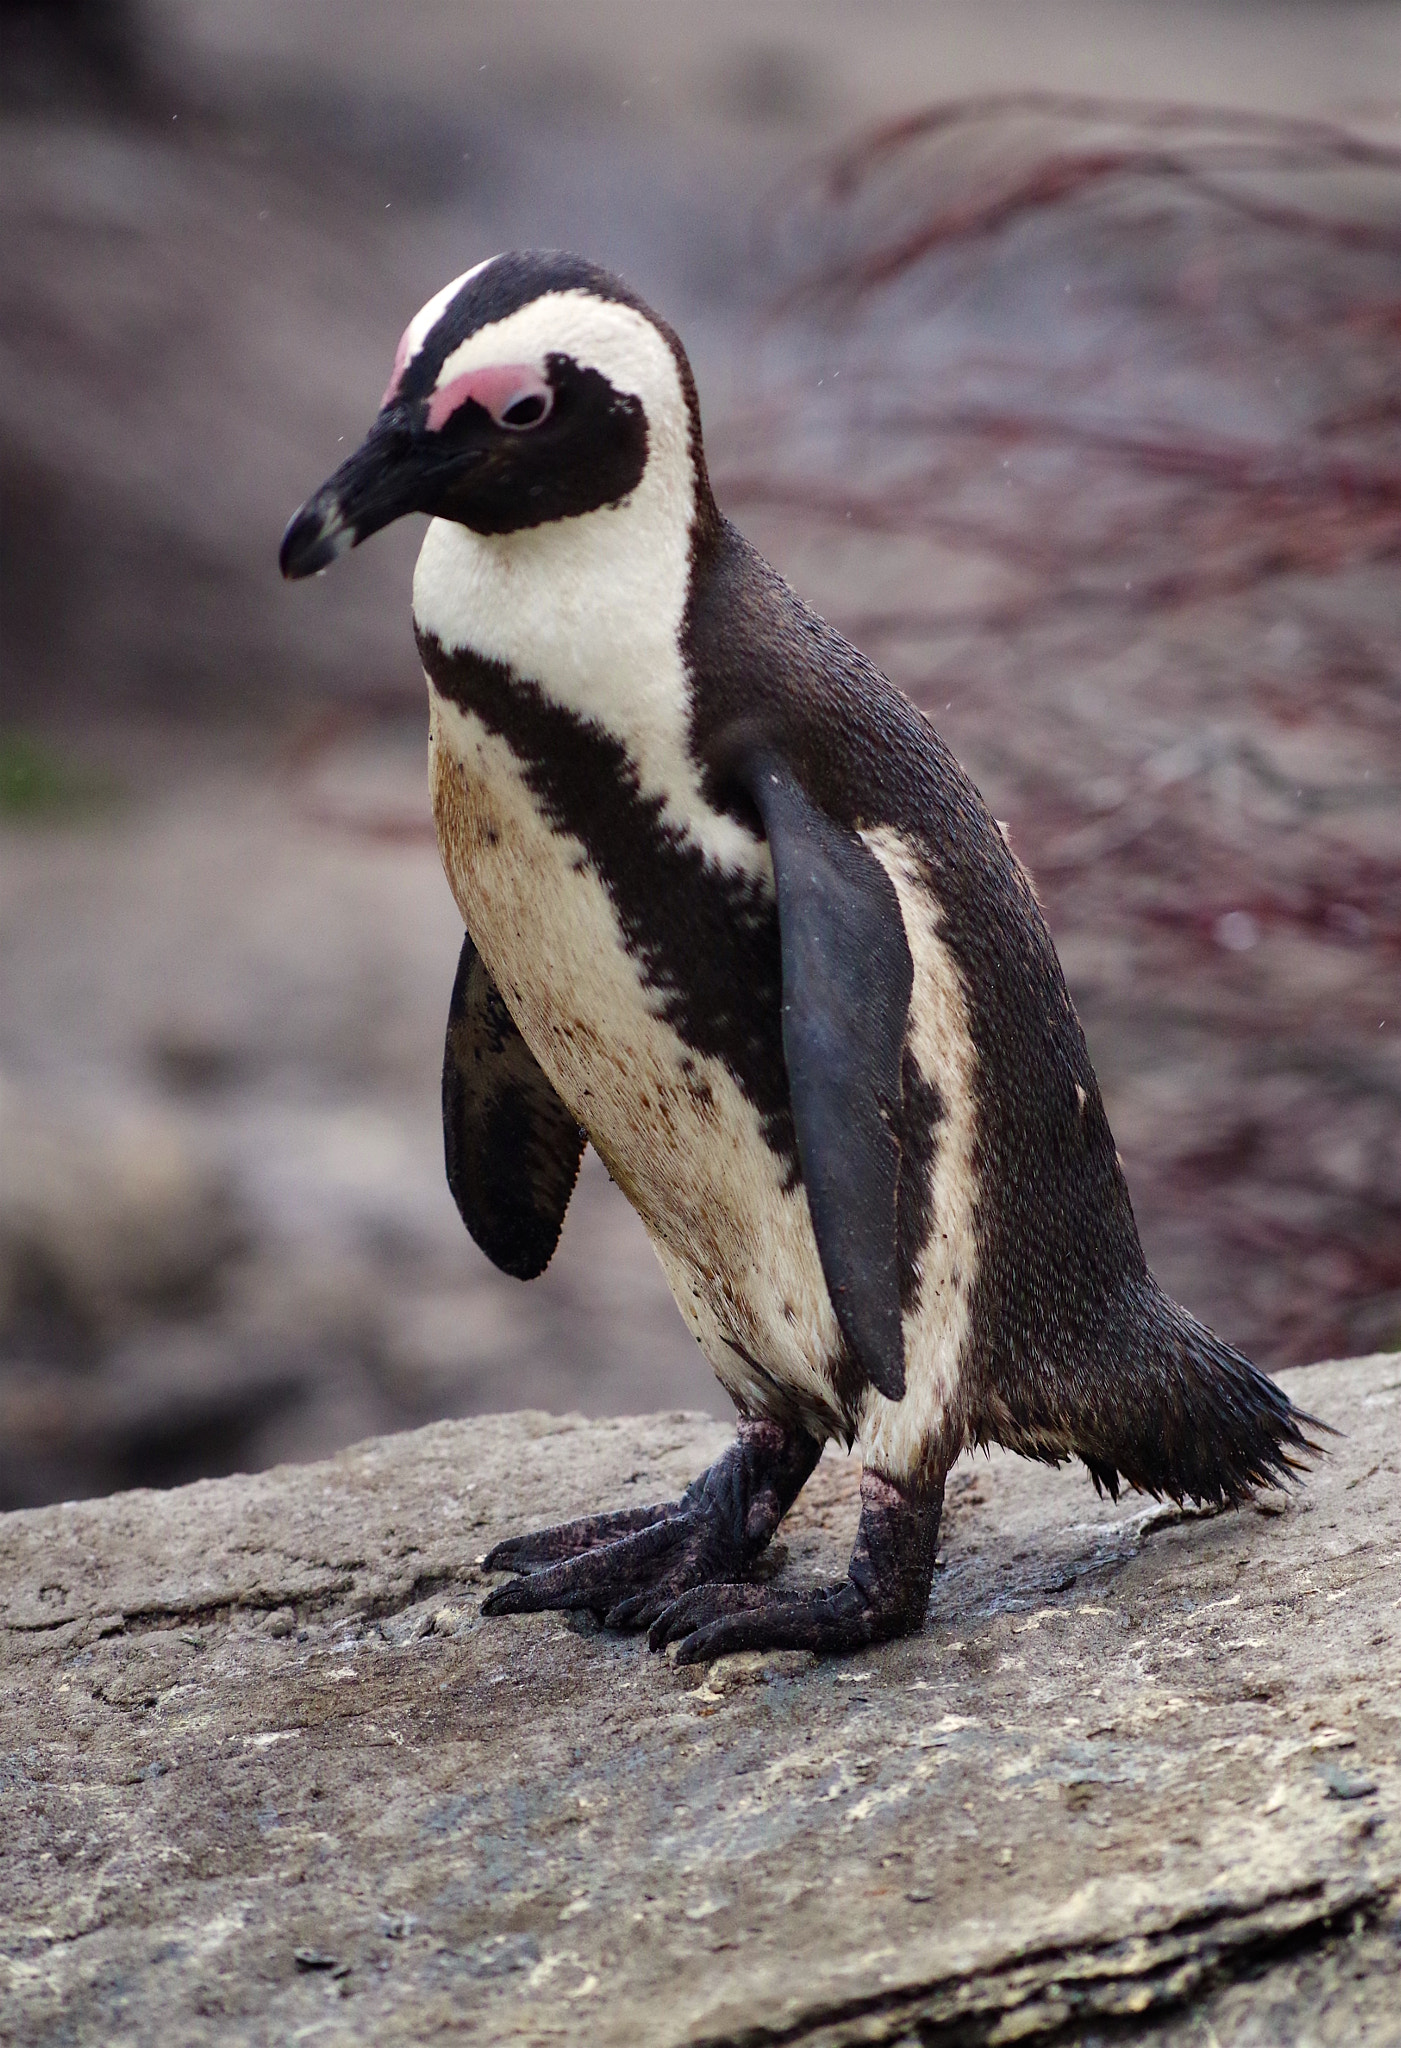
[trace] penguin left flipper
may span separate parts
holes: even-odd
[[[814,804],[783,759],[758,751],[740,765],[738,778],[760,814],[774,865],[782,964],[782,1037],[800,1162],[819,1256],[840,1331],[866,1380],[891,1401],[902,1398],[905,1386],[896,1214],[902,1098],[901,1063],[914,974],[895,885],[860,837],[839,827]]]
[[[442,1106],[447,1180],[470,1236],[499,1268],[522,1281],[536,1278],[555,1252],[587,1137],[532,1056],[468,932],[464,938],[450,1003],[442,1078]]]

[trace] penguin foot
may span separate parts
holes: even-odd
[[[931,1489],[908,1492],[869,1470],[862,1477],[860,1522],[846,1582],[797,1596],[754,1584],[706,1584],[684,1593],[653,1620],[648,1645],[654,1652],[675,1643],[677,1663],[692,1664],[745,1650],[804,1649],[823,1654],[849,1652],[917,1630],[922,1624],[930,1592],[943,1498],[942,1479]]]
[[[676,1642],[676,1663],[701,1663],[744,1650],[807,1649],[820,1654],[850,1652],[908,1631],[915,1625],[899,1613],[882,1612],[850,1580],[797,1597],[779,1595],[769,1588],[745,1584],[706,1585],[681,1596],[662,1612],[649,1631],[649,1648],[658,1651]]]
[[[674,1502],[586,1518],[500,1544],[485,1559],[484,1569],[519,1569],[524,1575],[494,1590],[483,1603],[483,1616],[557,1609],[588,1609],[612,1628],[648,1628],[682,1593],[718,1581],[729,1581],[748,1570],[758,1558],[819,1458],[822,1445],[805,1432],[767,1421],[743,1421],[736,1442]]]
[[[670,1502],[592,1515],[502,1541],[491,1550],[483,1561],[483,1570],[523,1572],[583,1555],[650,1527],[683,1511],[682,1502]]]

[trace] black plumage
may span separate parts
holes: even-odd
[[[737,1160],[751,1141],[768,1161],[770,1221],[800,1214],[831,1305],[821,1401],[779,1370],[781,1343],[745,1321],[742,1273],[702,1275],[717,1345],[746,1371],[737,1446],[678,1501],[586,1520],[502,1546],[488,1564],[526,1574],[490,1596],[488,1612],[581,1605],[696,1657],[759,1643],[847,1648],[915,1625],[927,1595],[946,1469],[966,1446],[994,1442],[1051,1462],[1080,1457],[1097,1484],[1227,1505],[1287,1476],[1315,1446],[1304,1418],[1266,1376],[1161,1293],[1147,1266],[1087,1046],[1032,886],[982,799],[931,725],[869,662],[809,610],[718,512],[705,468],[695,387],[679,341],[625,286],[574,257],[517,254],[468,274],[421,335],[411,328],[372,435],[295,518],[283,543],[285,573],[308,573],[403,510],[427,510],[492,544],[578,520],[644,554],[650,537],[625,521],[665,443],[685,469],[685,589],[673,644],[682,756],[669,783],[649,782],[627,727],[569,695],[574,686],[475,645],[470,605],[449,636],[418,620],[419,650],[437,700],[479,736],[457,774],[486,776],[484,743],[502,747],[551,882],[603,889],[619,990],[642,995],[654,1054],[696,1114],[667,1157],[684,1177],[688,1143]],[[587,1133],[607,1156],[662,1105],[639,1091],[623,1119],[599,1106],[582,1068],[539,1019],[551,974],[585,971],[530,951],[525,897],[495,939],[511,973],[497,985],[469,932],[452,997],[442,1092],[449,1183],[468,1228],[498,1265],[524,1279],[544,1268],[556,1243]],[[833,1430],[867,1444],[861,1528],[845,1584],[801,1599],[751,1583],[750,1569]],[[559,337],[524,368],[541,399],[516,420],[493,415],[490,355],[467,345],[536,304],[560,308]],[[927,1295],[932,1249],[953,1231],[935,1187],[968,1225],[967,1271],[950,1252],[940,1279],[963,1322],[955,1368],[908,1360],[908,1336],[944,1313]],[[665,343],[684,431],[658,437],[666,393],[633,388],[641,322]],[[568,353],[580,303],[615,310],[622,345],[613,372]],[[668,1209],[690,1213],[649,1154],[649,1223],[686,1265]],[[920,1441],[895,1456],[881,1418],[904,1411],[910,1370],[923,1374]],[[753,1160],[721,1189],[747,1262],[745,1205],[766,1182]],[[738,1092],[724,1129],[707,1070]],[[719,856],[704,819],[726,823],[741,852]]]

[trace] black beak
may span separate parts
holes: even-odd
[[[408,512],[423,509],[424,465],[415,460],[415,440],[402,407],[394,406],[381,413],[362,444],[294,515],[284,533],[278,558],[283,577],[292,580],[319,572],[361,541]]]

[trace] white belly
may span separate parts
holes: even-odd
[[[626,946],[611,899],[579,842],[555,831],[542,814],[510,748],[475,717],[441,698],[430,686],[430,779],[440,852],[463,919],[533,1054],[644,1221],[680,1310],[732,1397],[749,1412],[801,1413],[813,1428],[833,1432],[843,1420],[827,1374],[840,1344],[802,1188],[784,1191],[784,1164],[763,1140],[758,1116],[724,1064],[689,1047],[666,1020]]]

